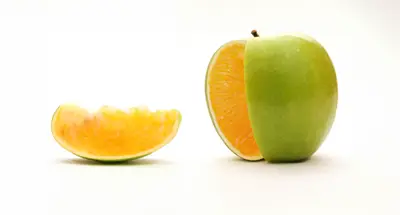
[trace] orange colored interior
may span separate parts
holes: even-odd
[[[105,106],[95,113],[90,113],[84,109],[79,107],[67,106],[69,107],[60,107],[54,117],[53,122],[53,132],[55,136],[61,140],[76,152],[83,152],[95,156],[117,156],[134,155],[152,149],[162,143],[173,132],[176,121],[179,120],[179,112],[174,110],[168,111],[160,111],[152,112],[145,108],[134,108],[128,111],[124,111],[110,107]]]
[[[215,58],[209,69],[208,86],[209,84],[209,98],[211,102],[212,109],[215,115],[216,121],[221,131],[233,147],[239,152],[246,157],[261,156],[255,141],[248,116],[247,105],[245,99],[244,70],[244,58],[245,42],[234,42],[223,47]]]

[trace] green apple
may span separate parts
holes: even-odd
[[[338,99],[338,90],[336,73],[332,61],[324,47],[314,39],[305,35],[282,35],[263,37],[258,36],[257,31],[251,32],[255,37],[247,41],[244,57],[244,68],[245,90],[248,108],[248,113],[256,142],[264,159],[269,162],[297,162],[307,160],[318,150],[330,131],[335,119]]]

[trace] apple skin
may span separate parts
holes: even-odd
[[[248,40],[244,57],[245,84],[246,98],[248,106],[248,113],[256,142],[264,159],[268,162],[274,163],[279,162],[299,162],[309,159],[318,149],[322,144],[330,131],[335,119],[338,99],[338,90],[336,73],[332,62],[327,52],[322,45],[312,38],[306,35],[279,35],[268,37],[256,37]]]

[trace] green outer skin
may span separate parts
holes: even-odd
[[[205,93],[207,108],[213,125],[217,133],[226,147],[234,154],[240,158],[247,161],[258,161],[263,160],[263,158],[257,156],[249,157],[242,154],[234,148],[230,142],[227,139],[224,134],[220,130],[214,115],[211,104],[209,98],[208,78],[210,70],[210,67],[212,64],[219,51],[227,45],[238,42],[246,43],[246,40],[233,40],[224,44],[217,49],[212,56],[208,64],[207,69],[205,81]]]
[[[171,141],[173,140],[177,133],[179,129],[182,119],[182,114],[177,110],[175,110],[179,113],[178,117],[179,116],[177,123],[176,121],[174,132],[167,138],[166,138],[164,142],[156,147],[143,153],[136,154],[132,155],[120,156],[112,157],[114,156],[101,157],[89,155],[84,155],[81,153],[74,151],[72,148],[68,147],[68,144],[64,143],[64,141],[54,135],[55,133],[53,130],[53,126],[51,127],[52,131],[53,137],[60,146],[69,152],[81,158],[101,163],[108,164],[121,163],[139,159],[147,156],[157,151],[166,145]],[[52,125],[53,125],[55,118],[56,114],[60,107],[59,106],[53,115],[52,120]]]
[[[265,160],[269,162],[298,162],[309,159],[319,148],[330,131],[336,115],[338,96],[338,90],[336,74],[333,64],[326,50],[315,40],[307,36],[280,35],[273,37],[259,37],[248,40],[246,46],[244,63],[245,67],[245,86],[249,115],[256,142]]]
[[[136,156],[132,155],[134,157],[128,157],[116,159],[111,159],[113,158],[107,159],[103,159],[105,160],[95,158],[95,157],[82,156],[77,153],[76,153],[71,150],[70,152],[76,156],[80,157],[81,158],[97,162],[107,164],[113,164],[122,163],[130,161],[135,160],[142,158],[151,154],[153,152],[147,154],[135,157]]]

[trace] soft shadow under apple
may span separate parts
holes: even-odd
[[[315,154],[310,158],[306,160],[299,162],[275,163],[269,163],[264,160],[253,162],[255,161],[246,161],[237,157],[230,157],[218,159],[216,165],[217,166],[225,168],[226,167],[237,168],[256,169],[264,171],[273,170],[278,170],[286,172],[287,171],[291,172],[304,171],[325,170],[339,168],[341,165],[339,159],[336,159],[331,156],[324,154]]]

